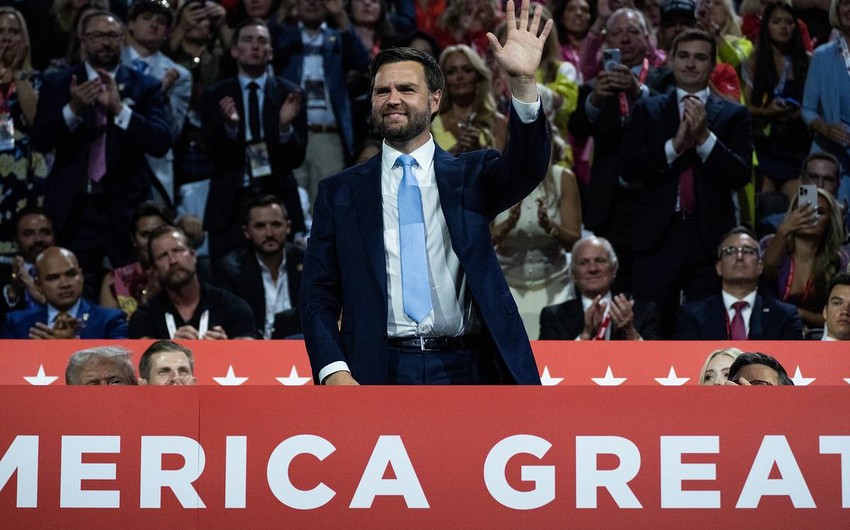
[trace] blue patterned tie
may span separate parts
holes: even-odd
[[[400,155],[393,167],[402,166],[403,174],[398,193],[399,228],[403,306],[405,313],[418,324],[429,314],[432,308],[426,251],[424,219],[421,193],[412,171],[412,166],[418,164],[411,155]]]

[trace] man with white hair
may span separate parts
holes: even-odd
[[[540,318],[540,340],[638,340],[659,338],[658,317],[655,305],[651,302],[637,301],[622,293],[615,295],[611,291],[618,269],[618,258],[609,241],[599,237],[589,237],[577,241],[572,248],[571,272],[576,290],[577,298],[563,303],[543,308]]]
[[[66,385],[138,385],[137,379],[131,359],[131,353],[124,348],[113,346],[103,346],[77,351],[70,357],[65,374]]]

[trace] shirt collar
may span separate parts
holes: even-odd
[[[47,325],[52,326],[56,318],[61,311],[49,304],[46,304],[47,308]],[[78,299],[74,305],[65,312],[76,319],[79,312],[81,303],[81,299]]]
[[[756,291],[754,290],[744,297],[739,299],[732,295],[722,290],[722,296],[724,304],[724,308],[728,311],[731,310],[732,304],[740,300],[749,303],[748,308],[752,309],[754,306],[756,295]]]
[[[282,248],[282,260],[280,265],[278,268],[278,273],[279,275],[286,272],[286,253]],[[271,271],[269,269],[261,258],[259,254],[255,252],[254,254],[260,267],[262,271],[269,272]]]
[[[581,298],[583,310],[586,311],[593,304],[593,298],[588,298],[582,293]],[[599,301],[607,303],[606,310],[607,312],[607,308],[610,307],[610,303],[612,299],[612,294],[609,290]]]
[[[421,146],[409,154],[416,160],[419,167],[426,172],[430,171],[434,156],[435,150],[435,144],[432,136],[429,135],[429,139]],[[404,154],[392,147],[384,140],[382,146],[382,164],[386,171],[392,171],[398,157]]]
[[[676,87],[676,92],[677,102],[681,103],[682,98],[687,95],[697,96],[704,105],[707,102],[710,92],[709,88],[706,88],[697,92],[693,93],[686,92],[685,90]]]
[[[243,92],[247,89],[247,85],[251,82],[255,82],[259,86],[259,91],[263,91],[268,77],[268,72],[265,70],[263,74],[256,78],[251,78],[241,73],[238,74],[238,78],[240,85],[241,89]]]

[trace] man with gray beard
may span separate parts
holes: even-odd
[[[158,276],[162,290],[155,298],[137,309],[130,322],[129,338],[172,339],[201,339],[218,340],[231,338],[252,339],[258,336],[253,314],[250,307],[245,301],[230,293],[201,282],[197,276],[195,251],[184,232],[172,226],[160,226],[149,235],[149,252],[155,272]]]

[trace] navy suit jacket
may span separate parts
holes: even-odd
[[[121,310],[101,307],[82,298],[77,318],[83,321],[83,325],[78,332],[80,339],[126,339],[128,335],[128,325],[124,314]],[[33,308],[9,313],[0,334],[0,338],[7,339],[29,339],[29,329],[34,326],[36,322],[47,323],[47,306]]]
[[[680,120],[675,90],[673,92],[643,100],[635,107],[630,124],[626,127],[621,147],[620,174],[625,180],[643,183],[643,188],[639,193],[633,239],[633,251],[650,251],[660,242],[675,215],[679,176],[683,170],[689,167],[693,169],[697,229],[700,235],[703,249],[713,262],[717,241],[736,224],[732,192],[740,189],[750,181],[752,168],[752,137],[749,113],[746,108],[710,94],[705,107],[709,129],[717,136],[717,143],[704,163],[693,148],[676,159],[672,168],[668,165],[664,149],[665,142],[675,136]]]
[[[675,339],[684,340],[729,340],[726,312],[721,294],[704,299],[684,304],[678,310]],[[750,318],[748,340],[802,340],[802,324],[795,306],[757,294]]]
[[[332,28],[322,29],[323,42],[321,53],[323,64],[324,77],[333,112],[335,116],[346,151],[345,155],[350,158],[354,153],[354,132],[352,121],[351,104],[347,88],[346,75],[349,70],[366,71],[369,67],[369,53],[354,32],[354,26],[350,25],[348,29],[342,31]],[[284,25],[275,38],[274,47],[274,69],[277,74],[300,86],[303,75],[304,48],[301,36],[301,31],[298,25]],[[306,107],[306,101],[302,101],[302,106]]]
[[[215,275],[217,285],[234,293],[249,304],[254,314],[257,330],[262,334],[265,327],[265,318],[266,306],[262,272],[255,253],[251,248],[243,247],[228,254],[222,258]],[[293,244],[285,244],[287,287],[293,310],[276,314],[273,337],[285,337],[301,333],[300,316],[298,312],[298,304],[303,265],[304,252]]]
[[[137,206],[151,196],[151,174],[144,158],[145,153],[159,158],[165,155],[171,144],[171,135],[168,125],[166,104],[159,80],[119,65],[115,78],[121,97],[133,110],[127,131],[115,126],[112,121],[113,116],[107,116],[106,162],[107,172],[103,181],[110,220],[120,229],[125,227],[127,235],[132,232],[132,218]],[[62,109],[70,100],[71,75],[75,75],[79,84],[87,79],[86,66],[82,64],[58,73],[46,76],[39,97],[37,112],[32,134],[33,147],[44,152],[55,150],[55,162],[49,175],[44,205],[56,228],[64,226],[71,211],[76,194],[83,192],[88,181],[88,162],[91,143],[93,139],[94,108],[89,108],[83,117],[84,121],[74,131],[70,131],[62,115]],[[129,238],[125,238],[130,260],[134,254]]]
[[[314,204],[314,222],[305,258],[300,302],[306,344],[315,379],[323,367],[338,360],[347,362],[355,379],[366,384],[386,384],[388,376],[387,336],[388,301],[381,189],[381,156],[377,155],[368,161],[321,181]],[[519,314],[493,250],[489,225],[493,218],[529,194],[545,176],[550,155],[550,143],[543,113],[532,123],[523,125],[512,108],[510,120],[510,141],[503,155],[492,148],[454,156],[437,147],[433,158],[440,205],[445,217],[452,246],[466,274],[467,284],[483,322],[484,332],[489,334],[515,382],[521,384],[539,384],[539,373]],[[336,324],[342,313],[341,330]]]
[[[206,89],[203,112],[204,132],[210,154],[216,166],[211,182],[205,217],[205,228],[213,233],[225,232],[239,223],[239,198],[246,167],[245,152],[245,111],[242,93],[238,78],[234,77],[220,82]],[[300,113],[291,123],[292,131],[284,141],[280,142],[279,110],[289,93],[301,91],[298,86],[282,78],[269,76],[264,87],[262,115],[263,135],[268,151],[272,174],[262,179],[262,193],[273,194],[282,200],[289,216],[293,233],[306,231],[303,214],[295,180],[292,170],[303,163],[306,154],[307,134],[306,102],[302,102]],[[226,96],[233,98],[240,116],[240,127],[234,140],[227,135],[224,119],[220,115],[218,102]]]
[[[559,304],[542,308],[540,319],[540,340],[573,340],[580,335],[584,327],[584,311],[580,297]],[[636,300],[633,309],[633,325],[642,338],[646,340],[660,340],[659,317],[655,303],[648,301]],[[623,335],[612,328],[611,340],[625,340]]]

